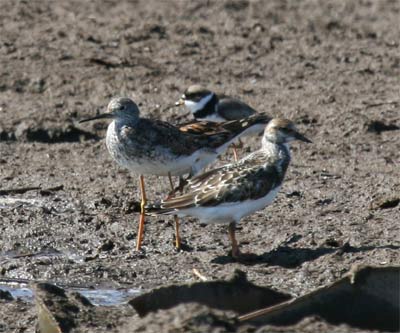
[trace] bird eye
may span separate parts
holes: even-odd
[[[125,105],[121,105],[119,108],[120,112],[121,111],[125,110]]]

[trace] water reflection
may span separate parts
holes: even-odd
[[[137,289],[106,289],[98,288],[100,289],[80,288],[67,288],[66,291],[74,291],[78,292],[85,297],[89,299],[92,304],[98,306],[116,306],[124,304],[128,302],[132,297],[137,296],[142,292]],[[23,287],[19,285],[10,285],[0,284],[0,290],[6,291],[10,292],[14,299],[19,299],[28,302],[34,302],[34,293],[31,289],[27,287]]]

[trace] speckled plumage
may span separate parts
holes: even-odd
[[[112,118],[113,120],[108,128],[106,142],[108,150],[115,161],[119,164],[138,174],[144,175],[149,174],[165,176],[170,175],[182,175],[188,173],[195,174],[215,160],[219,154],[223,153],[232,142],[248,129],[255,125],[265,125],[270,119],[265,116],[255,117],[249,120],[232,122],[222,125],[205,126],[201,133],[198,128],[196,132],[179,128],[165,122],[140,118],[138,109],[135,103],[128,98],[116,98],[109,102],[108,113],[87,120],[102,118]]]
[[[190,192],[184,195],[168,200],[160,206],[167,211],[169,208],[178,209],[201,206],[206,207],[215,206],[226,203],[231,203],[260,198],[276,187],[280,186],[288,164],[289,160],[284,160],[284,168],[277,168],[273,163],[273,158],[266,158],[265,154],[260,152],[256,152],[236,163],[227,165],[220,168],[209,171],[190,180],[188,185]]]
[[[179,129],[184,132],[195,134],[206,135],[213,135],[217,133],[225,131],[234,133],[242,130],[242,128],[246,127],[246,131],[252,131],[256,128],[260,128],[264,129],[267,124],[271,119],[268,115],[262,114],[255,114],[245,118],[241,119],[222,122],[202,121],[194,120],[188,123],[179,125]],[[241,133],[241,136],[245,135],[245,133]]]
[[[184,216],[189,215],[200,218],[204,222],[223,222],[227,223],[238,222],[243,217],[269,204],[275,197],[283,181],[290,159],[289,149],[287,143],[295,138],[308,142],[310,141],[296,131],[292,123],[283,119],[274,119],[267,126],[262,142],[262,148],[237,162],[203,173],[189,180],[186,194],[171,198],[163,202],[158,206],[152,208],[156,212],[162,214],[168,214],[172,213]]]

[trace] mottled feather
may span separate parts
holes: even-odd
[[[187,188],[187,193],[167,200],[161,203],[159,213],[165,213],[169,211],[180,210],[187,208],[202,206],[204,207],[217,206],[224,203],[231,203],[260,198],[281,184],[289,162],[289,160],[286,161],[284,166],[278,168],[275,159],[261,151],[257,151],[236,163],[227,165],[204,173],[189,180]]]
[[[271,119],[268,115],[264,114],[254,114],[245,119],[235,120],[228,121],[219,123],[210,121],[196,121],[196,120],[183,124],[179,125],[179,129],[183,132],[194,134],[203,135],[214,135],[218,133],[224,132],[239,133],[245,129],[249,128],[255,125],[263,124],[266,125]]]

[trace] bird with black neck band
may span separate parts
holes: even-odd
[[[255,114],[257,114],[257,111],[242,101],[238,99],[222,95],[218,95],[214,92],[200,85],[196,84],[188,87],[180,98],[174,105],[179,106],[184,105],[193,115],[196,120],[201,121],[223,122],[233,120],[243,119]],[[265,127],[259,126],[254,128],[245,135],[253,135],[262,134]],[[236,151],[237,145],[233,144],[235,160],[238,161],[237,149]]]

